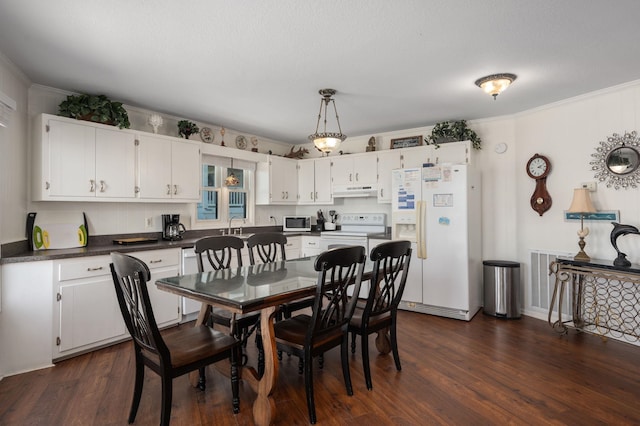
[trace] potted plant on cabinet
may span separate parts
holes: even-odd
[[[198,126],[194,123],[188,120],[180,120],[178,123],[179,136],[180,135],[186,139],[189,139],[190,134],[194,134],[199,132],[199,130]]]
[[[446,121],[437,123],[432,130],[431,135],[426,138],[426,143],[433,145],[437,149],[441,143],[457,141],[463,141],[470,140],[474,149],[481,149],[481,138],[476,133],[476,132],[467,127],[466,120],[458,120],[456,121]]]
[[[78,95],[71,95],[67,96],[66,100],[60,103],[58,107],[59,108],[58,115],[66,117],[95,122],[104,124],[117,126],[120,128],[129,128],[130,124],[127,111],[124,108],[122,103],[112,101],[104,95],[98,95],[80,94]]]

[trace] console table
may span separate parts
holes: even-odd
[[[556,274],[555,285],[549,309],[548,322],[559,333],[566,333],[568,329],[567,323],[578,329],[629,342],[638,342],[640,338],[640,265],[631,265],[631,267],[618,267],[613,265],[613,261],[604,260],[578,261],[571,258],[558,257],[550,266],[550,273]],[[569,285],[570,305],[572,318],[563,322],[562,307],[567,284]],[[557,300],[558,319],[552,323],[553,310]]]

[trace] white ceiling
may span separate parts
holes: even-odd
[[[77,92],[104,93],[113,100],[201,122],[215,124],[290,143],[303,143],[315,129],[320,100],[318,89],[337,88],[336,102],[344,134],[355,136],[430,125],[449,119],[474,119],[510,114],[640,78],[640,0],[627,0],[341,0],[112,0],[105,2],[81,0],[1,0],[0,5],[0,50],[35,83]],[[519,79],[495,101],[473,84],[478,77],[501,72],[517,73]]]

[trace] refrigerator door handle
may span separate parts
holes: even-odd
[[[417,257],[421,259],[426,259],[426,251],[425,224],[425,215],[426,205],[425,201],[418,201],[416,211],[416,233],[417,253]]]

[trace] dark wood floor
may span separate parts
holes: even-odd
[[[436,424],[456,425],[553,424],[581,425],[598,424],[640,424],[640,347],[573,331],[564,336],[557,335],[545,322],[527,317],[517,320],[498,320],[479,313],[471,322],[466,322],[401,311],[399,340],[403,370],[396,372],[391,356],[377,356],[371,337],[373,391],[367,391],[364,381],[359,350],[350,360],[355,395],[347,397],[342,380],[338,350],[326,354],[324,370],[315,370],[318,425],[413,425]],[[131,343],[127,342],[62,362],[51,368],[5,378],[0,383],[0,425],[126,425],[132,390],[133,371]],[[204,393],[190,387],[186,376],[174,380],[173,425],[252,425],[251,404],[255,396],[248,386],[241,385],[241,413],[232,414],[229,382],[219,372],[209,369],[209,386]],[[276,398],[278,412],[277,425],[308,425],[303,380],[297,373],[297,359],[285,357],[281,365]],[[160,382],[155,374],[147,373],[136,425],[159,424]]]

